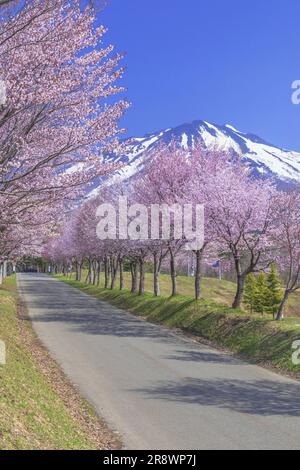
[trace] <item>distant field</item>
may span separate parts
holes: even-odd
[[[235,293],[236,288],[235,283],[228,281],[215,278],[204,278],[202,285],[202,293],[204,298],[220,303],[231,306]],[[186,296],[194,296],[194,278],[185,276],[177,276],[178,286],[178,294]],[[300,316],[300,291],[291,295],[286,314],[289,316]],[[171,280],[169,275],[161,274],[160,277],[161,296],[166,296],[170,295],[171,289]],[[153,273],[146,273],[146,277],[145,288],[147,292],[153,292]],[[131,282],[131,276],[129,272],[124,272],[125,284],[125,288],[130,290]],[[103,282],[103,274],[102,276],[102,284]]]

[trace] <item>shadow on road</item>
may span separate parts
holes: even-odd
[[[229,409],[238,412],[256,415],[268,416],[277,415],[295,417],[300,417],[300,385],[292,383],[281,383],[273,381],[262,380],[256,381],[232,380],[228,381],[224,380],[206,380],[191,378],[187,378],[183,381],[172,381],[160,382],[157,386],[136,390],[150,399],[160,399],[180,402],[188,404],[219,407],[221,409]]]
[[[218,364],[239,365],[246,363],[237,359],[232,356],[220,353],[215,353],[207,351],[206,352],[186,349],[184,350],[179,350],[173,355],[165,357],[166,359],[175,360],[186,362],[202,362]]]
[[[127,313],[105,302],[84,294],[80,291],[66,285],[48,277],[41,277],[36,283],[36,276],[31,280],[27,273],[26,279],[22,279],[21,293],[30,293],[30,297],[27,301],[27,305],[29,309],[43,310],[41,314],[37,313],[34,314],[34,321],[43,323],[60,322],[69,325],[70,329],[74,329],[78,331],[93,335],[108,335],[122,337],[137,337],[163,340],[163,342],[174,342],[175,340],[169,333],[161,328],[142,321]]]

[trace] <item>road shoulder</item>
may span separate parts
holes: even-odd
[[[38,339],[34,331],[25,306],[17,294],[15,277],[10,277],[0,288],[0,334],[2,341],[6,343],[7,353],[6,364],[0,366],[1,389],[0,404],[0,449],[6,450],[13,449],[29,450],[54,449],[120,449],[120,443],[116,435],[110,431],[104,422],[98,418],[89,404],[83,399],[78,391],[68,380],[61,369]]]

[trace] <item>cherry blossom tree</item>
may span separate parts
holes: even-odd
[[[189,198],[192,169],[185,150],[172,143],[171,145],[161,145],[153,151],[147,156],[144,170],[135,183],[134,188],[134,196],[135,200],[149,207],[150,211],[150,205],[159,205],[161,210],[165,206],[165,213],[170,210],[170,223],[166,230],[165,239],[163,233],[161,238],[159,233],[164,231],[161,220],[157,223],[150,219],[150,231],[157,231],[157,240],[153,240],[148,244],[148,248],[153,257],[154,273],[154,294],[159,296],[159,274],[162,262],[168,254],[170,258],[170,271],[172,283],[172,296],[177,295],[176,266],[176,256],[185,243],[183,236],[177,240],[174,236],[175,224],[176,217],[181,224],[180,228],[182,232],[182,206]],[[156,223],[156,227],[152,226]]]
[[[0,19],[0,59],[1,79],[6,85],[6,102],[0,106],[0,189],[1,245],[8,244],[13,226],[21,225],[24,230],[30,215],[36,210],[39,215],[53,207],[53,223],[63,211],[63,207],[80,196],[83,188],[92,180],[113,170],[116,166],[103,163],[102,155],[107,152],[117,151],[119,147],[118,135],[122,130],[118,130],[118,121],[128,106],[126,102],[122,101],[107,105],[107,99],[123,90],[115,84],[124,71],[119,67],[120,55],[112,56],[113,46],[103,48],[101,41],[105,31],[105,27],[94,28],[94,14],[92,8],[81,9],[78,1],[48,0],[33,0],[29,2],[23,2],[20,9],[13,7],[10,15],[3,15]]]
[[[274,247],[274,251],[276,248],[276,261],[282,272],[285,287],[283,297],[278,310],[276,319],[281,320],[284,316],[284,311],[290,294],[300,289],[300,228],[299,224],[300,216],[300,193],[295,190],[290,192],[282,192],[278,194],[275,200],[275,211],[274,230],[272,240]]]
[[[274,198],[276,191],[268,181],[256,180],[251,176],[250,169],[239,159],[225,158],[225,162],[221,162],[219,170],[213,177],[206,180],[209,197],[207,201],[209,221],[220,244],[232,254],[237,280],[237,289],[232,308],[239,308],[241,304],[246,276],[251,273],[267,268],[273,259],[270,236],[274,214]]]
[[[197,144],[191,151],[190,158],[190,163],[192,170],[190,189],[190,200],[194,205],[198,204],[204,205],[204,236],[202,246],[193,252],[195,256],[195,298],[198,300],[201,296],[201,292],[202,270],[203,264],[214,259],[219,258],[219,252],[222,251],[222,245],[219,240],[214,225],[211,220],[211,203],[214,192],[214,182],[218,177],[219,173],[223,168],[227,168],[230,156],[216,149],[206,150],[201,144]],[[209,180],[212,183],[208,184]]]
[[[275,220],[280,218],[277,207],[284,207],[284,202],[277,204],[277,199],[282,197],[269,181],[255,180],[251,175],[250,170],[243,162],[229,154],[213,151],[209,152],[198,146],[188,152],[173,145],[163,146],[149,154],[144,171],[131,186],[115,185],[111,187],[104,187],[96,198],[87,202],[77,211],[75,216],[73,240],[78,239],[80,258],[87,261],[89,268],[88,282],[95,282],[95,277],[91,277],[93,260],[104,262],[105,280],[105,287],[115,289],[118,270],[120,271],[120,288],[124,287],[122,262],[125,258],[129,261],[132,279],[131,293],[137,292],[142,295],[145,290],[145,262],[152,258],[154,275],[154,294],[159,296],[159,275],[162,264],[169,257],[172,286],[172,295],[176,295],[176,271],[175,260],[179,253],[183,256],[189,240],[184,232],[181,238],[176,237],[176,225],[180,219],[169,217],[168,236],[161,237],[164,228],[162,217],[157,217],[154,226],[150,213],[154,206],[159,211],[165,206],[173,211],[187,204],[203,204],[205,209],[204,245],[193,250],[196,261],[195,286],[195,298],[199,299],[201,295],[202,265],[213,260],[222,258],[226,253],[226,265],[232,261],[236,273],[237,289],[232,308],[239,308],[242,300],[245,280],[248,274],[266,269],[275,258],[274,249],[276,239]],[[145,236],[128,239],[110,238],[99,240],[97,233],[97,205],[108,202],[116,207],[115,215],[117,219],[117,210],[118,196],[126,194],[130,204],[144,204],[149,222]],[[296,285],[288,286],[288,290],[295,289]],[[197,229],[193,221],[192,228]]]

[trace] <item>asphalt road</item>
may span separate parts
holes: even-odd
[[[21,293],[26,302],[37,334],[70,378],[93,405],[98,413],[122,436],[125,448],[130,449],[300,449],[300,383],[243,362],[160,327],[154,326],[45,275],[35,274],[18,274],[18,282]]]

